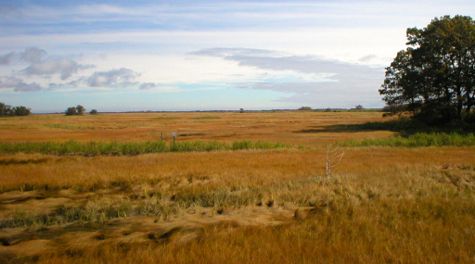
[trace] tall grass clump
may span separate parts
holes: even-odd
[[[194,141],[174,142],[168,143],[164,141],[138,142],[118,143],[120,142],[91,142],[83,143],[75,141],[68,141],[66,142],[32,142],[10,143],[0,143],[0,153],[10,154],[15,153],[37,153],[55,155],[82,155],[86,156],[107,155],[136,155],[150,153],[175,152],[206,152],[213,151],[236,150],[267,149],[285,148],[285,145],[277,143],[258,142],[246,141],[241,141],[228,144],[228,143],[213,141]]]
[[[343,145],[348,146],[379,146],[402,147],[418,147],[441,146],[475,146],[475,134],[471,133],[467,134],[457,133],[417,133],[412,135],[404,137],[405,136],[398,136],[390,138],[376,139],[367,139],[359,141],[352,141],[344,142]]]

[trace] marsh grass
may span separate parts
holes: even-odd
[[[458,133],[417,133],[412,135],[406,136],[399,136],[388,138],[358,140],[354,140],[341,143],[344,146],[378,146],[401,147],[421,147],[438,146],[436,147],[445,146],[475,146],[475,134],[471,133],[466,134]]]
[[[252,190],[248,188],[245,188],[241,191],[232,191],[227,188],[219,188],[215,190],[208,190],[204,189],[198,190],[184,190],[178,193],[173,196],[173,200],[178,206],[182,208],[186,208],[198,206],[200,207],[225,208],[237,208],[249,205],[255,204],[259,197],[260,197],[259,193]]]
[[[106,262],[137,263],[294,263],[330,262],[343,263],[403,263],[407,262],[428,263],[440,262],[447,263],[457,262],[462,263],[471,263],[475,254],[471,249],[475,244],[472,227],[474,223],[475,209],[470,195],[452,191],[448,197],[437,192],[414,199],[406,197],[402,200],[396,197],[386,197],[356,204],[353,199],[341,195],[328,206],[328,211],[315,214],[309,218],[292,222],[286,225],[271,227],[254,226],[235,228],[224,225],[205,228],[202,237],[185,244],[168,243],[157,246],[143,246],[131,247],[126,250],[111,243],[104,244],[105,248],[91,247],[78,255],[70,256],[58,250],[41,257],[41,263],[102,263]]]
[[[68,141],[66,142],[33,142],[11,143],[0,143],[0,153],[6,154],[23,153],[37,153],[55,155],[81,155],[85,156],[108,155],[118,156],[123,155],[136,155],[150,153],[177,152],[192,152],[227,151],[262,149],[274,149],[285,148],[286,145],[278,143],[243,141],[239,141],[228,144],[223,142],[213,141],[194,141],[174,142],[168,143],[164,141],[134,142],[125,143],[115,142],[89,142],[85,143],[74,141]]]
[[[164,190],[165,194],[155,194],[144,191],[143,196],[134,198],[114,198],[100,197],[91,199],[75,206],[60,206],[50,213],[46,214],[33,214],[22,211],[17,212],[11,217],[0,220],[0,228],[40,226],[46,226],[76,222],[85,223],[104,223],[108,220],[133,216],[155,216],[164,220],[190,208],[234,209],[257,205],[262,206],[277,203],[282,204],[286,203],[301,206],[314,205],[316,191],[320,197],[322,193],[335,194],[332,189],[339,184],[337,179],[327,179],[323,177],[310,177],[302,179],[293,179],[264,186],[230,186],[220,185],[216,186],[188,187],[168,190]],[[123,189],[124,183],[118,181],[111,183],[110,187],[121,187],[121,192],[130,191],[130,185]],[[337,192],[338,197],[344,192]]]
[[[40,253],[33,257],[40,263],[366,263],[472,263],[475,258],[475,208],[474,203],[475,173],[473,149],[468,147],[405,148],[406,141],[414,140],[411,146],[467,146],[467,134],[452,135],[446,131],[430,131],[413,129],[428,135],[410,137],[411,124],[381,124],[381,113],[293,113],[220,113],[221,120],[194,120],[201,114],[131,114],[72,117],[56,116],[33,116],[23,119],[4,119],[0,125],[2,141],[11,143],[0,145],[0,198],[1,202],[0,243],[5,243],[1,250],[12,250],[11,256],[0,253],[0,263],[10,263],[38,248]],[[325,177],[326,145],[350,139],[358,140],[344,146],[345,156],[332,172],[332,177]],[[203,134],[191,133],[187,135],[220,142],[179,141],[175,144],[152,141],[158,138],[157,131],[198,131]],[[385,143],[401,139],[400,147],[351,148],[361,145],[361,138],[383,138],[397,132],[403,135],[398,139],[381,139]],[[83,130],[44,129],[45,122],[61,123],[68,119],[71,125],[84,124]],[[157,237],[171,226],[176,231],[169,240],[160,242],[148,236],[152,228],[157,228]],[[316,123],[319,132],[295,134],[294,130],[305,129]],[[195,225],[195,220],[207,223],[198,225],[201,232],[193,232],[187,227]],[[85,128],[95,122],[91,118],[101,120],[101,126],[94,130]],[[123,139],[139,143],[106,143],[111,140]],[[295,213],[310,209],[308,216],[297,217]],[[277,151],[232,151],[281,148]],[[380,123],[345,125],[338,124],[379,121]],[[263,142],[258,140],[284,142],[292,146]],[[53,138],[59,143],[34,143]],[[427,133],[444,132],[449,134],[440,136]],[[170,152],[166,154],[137,155],[136,154]],[[282,221],[283,225],[273,226],[274,220]],[[70,138],[78,141],[61,143]],[[108,129],[124,126],[129,129]]]
[[[37,226],[37,227],[71,223],[73,222],[88,223],[94,223],[103,224],[108,220],[133,216],[156,216],[166,220],[169,216],[177,213],[177,207],[172,204],[165,204],[160,198],[152,197],[134,203],[134,202],[128,199],[119,199],[115,200],[107,199],[95,199],[88,201],[83,206],[60,206],[50,214],[33,214],[22,211],[17,212],[11,217],[0,220],[0,228],[25,227]]]

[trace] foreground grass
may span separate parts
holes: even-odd
[[[36,124],[30,118],[0,124],[3,143],[0,158],[0,263],[320,263],[472,263],[475,258],[475,156],[472,148],[455,146],[468,146],[467,135],[423,135],[421,140],[402,132],[406,127],[394,127],[388,131],[376,123],[370,123],[365,130],[358,125],[334,127],[335,133],[322,127],[355,118],[361,122],[378,121],[381,115],[357,113],[319,113],[239,114],[235,113],[213,118],[201,114],[137,115],[118,115],[70,118],[55,116],[39,116]],[[331,176],[324,176],[326,163],[330,157],[324,143],[354,139],[386,137],[395,132],[408,136],[401,141],[415,140],[413,145],[448,146],[428,148],[389,147],[373,148],[341,148],[345,156],[332,170]],[[152,141],[160,137],[150,131],[186,131],[186,141],[174,144]],[[258,140],[283,142],[292,146],[303,145],[309,148],[287,148],[281,144],[257,143]],[[315,211],[307,217],[293,217],[294,213],[310,208]],[[242,149],[269,149],[284,147],[278,151],[231,151]],[[60,141],[73,139],[78,142],[54,143],[35,143],[52,139]],[[45,126],[51,120],[75,127]],[[103,143],[114,140],[118,142],[134,141],[139,143]],[[208,140],[225,140],[232,143],[213,142]],[[161,241],[162,234],[171,234]],[[284,211],[285,215],[275,214]]]
[[[62,142],[64,143],[52,142],[33,142],[11,143],[0,143],[0,153],[6,154],[23,153],[36,153],[56,155],[82,155],[86,156],[105,155],[136,155],[150,153],[175,152],[196,152],[217,151],[230,150],[234,151],[239,150],[268,149],[273,149],[284,148],[285,144],[264,142],[260,141],[255,142],[251,141],[236,141],[230,144],[216,141],[196,141],[174,142],[168,143],[164,141],[142,142],[121,143],[117,142],[103,143],[105,142],[94,142],[84,143],[73,141]]]
[[[171,244],[128,247],[104,243],[99,247],[92,247],[83,251],[78,255],[71,256],[61,251],[41,257],[40,263],[219,263],[357,263],[473,263],[475,242],[473,231],[475,213],[473,203],[456,197],[451,201],[436,197],[431,197],[411,201],[394,199],[375,201],[357,206],[345,200],[341,201],[328,211],[303,221],[295,221],[287,225],[274,227],[247,227],[237,228],[230,226],[224,226],[206,229],[201,239],[185,244]]]
[[[114,156],[99,156],[92,158],[77,156],[64,157],[24,154],[10,155],[9,160],[0,166],[0,187],[15,192],[2,194],[2,213],[0,239],[4,245],[0,249],[15,255],[0,254],[0,263],[16,262],[73,263],[297,263],[331,262],[346,263],[400,263],[404,262],[429,263],[473,263],[475,240],[475,209],[474,205],[475,159],[472,149],[447,147],[435,149],[419,148],[347,148],[344,158],[336,168],[332,177],[324,177],[325,150],[315,151],[296,150],[256,152],[199,152],[171,153],[164,155]],[[304,219],[288,217],[281,226],[242,225],[231,222],[257,208],[265,214],[277,210],[294,210],[302,207],[318,208],[317,212]],[[174,223],[183,227],[183,233],[177,232],[169,240],[159,241],[150,232],[161,234],[160,228]],[[200,232],[188,233],[186,226],[194,221],[183,223],[183,219],[201,220],[225,219],[217,224],[200,226]],[[142,220],[137,224],[134,219],[152,219],[157,221],[155,229],[141,230]],[[27,256],[36,244],[45,247],[29,260]],[[19,191],[26,182],[36,191]],[[189,235],[195,235],[185,243],[173,242]],[[53,205],[54,198],[66,199]],[[47,160],[36,163],[29,162],[40,158]],[[31,195],[28,201],[22,195]],[[203,217],[201,212],[211,212]],[[7,216],[6,210],[14,214]],[[221,215],[217,209],[224,209]]]
[[[342,145],[347,146],[379,146],[402,147],[418,147],[441,146],[475,146],[475,134],[471,133],[467,134],[455,133],[417,133],[412,135],[406,136],[398,136],[390,138],[371,139],[367,139],[358,141],[354,140],[342,143]]]

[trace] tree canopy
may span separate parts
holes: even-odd
[[[30,114],[31,112],[32,111],[28,108],[24,106],[18,106],[12,107],[3,103],[0,102],[0,116],[25,116]]]
[[[74,107],[68,107],[65,112],[65,115],[83,115],[86,110],[82,105],[78,105]]]
[[[472,110],[475,104],[475,21],[469,16],[445,16],[433,19],[429,25],[422,29],[414,28],[407,28],[407,48],[397,53],[394,60],[386,70],[384,83],[379,91],[390,110],[397,112],[402,111],[412,111],[415,117],[430,123],[443,123],[455,120],[468,120],[473,114]]]

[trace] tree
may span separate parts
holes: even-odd
[[[10,106],[0,102],[0,116],[25,116],[30,114],[31,112],[32,111],[28,108],[24,106],[20,106],[12,107]]]
[[[75,115],[79,114],[77,112],[77,108],[75,107],[68,107],[66,111],[65,110],[65,115]]]
[[[99,113],[98,112],[96,109],[92,109],[90,112],[91,115],[95,115]]]
[[[5,104],[0,102],[0,116],[5,116],[10,115],[11,111],[11,106]]]
[[[357,107],[356,105],[354,109],[360,111],[364,109],[365,108],[361,105],[357,105]]]
[[[85,113],[86,109],[81,105],[77,105],[76,107],[68,107],[66,111],[65,112],[66,115],[83,115]]]
[[[32,111],[28,108],[24,106],[15,106],[17,107],[13,107],[12,110],[13,115],[18,116],[26,116],[30,114],[31,112]]]
[[[297,109],[300,111],[310,111],[313,109],[309,106],[303,106]]]
[[[463,16],[434,18],[429,25],[422,29],[412,28],[407,29],[407,48],[397,53],[396,57],[386,70],[384,83],[379,91],[389,108],[395,111],[412,111],[415,117],[430,123],[442,123],[457,120],[463,120],[468,118],[475,103],[475,22],[471,17]]]
[[[78,105],[77,104],[76,109],[78,115],[83,115],[86,110],[82,105]]]

